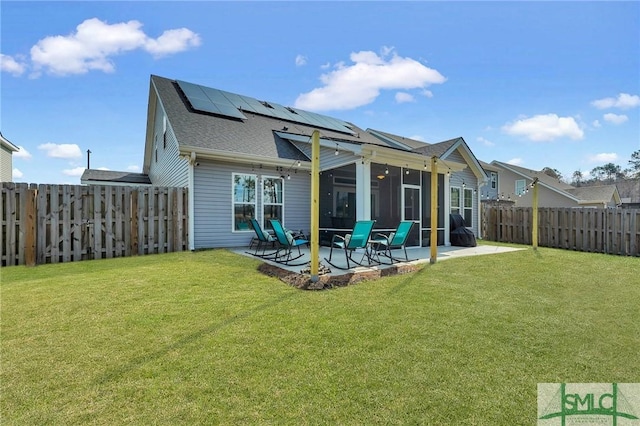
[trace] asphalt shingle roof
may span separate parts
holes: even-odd
[[[274,158],[294,160],[303,160],[307,158],[289,142],[274,135],[276,130],[310,137],[316,128],[311,126],[278,118],[269,117],[243,110],[246,120],[224,117],[192,110],[189,104],[175,81],[160,76],[151,76],[152,82],[156,88],[160,99],[179,144],[184,147],[190,147],[206,150],[212,150]],[[390,146],[352,123],[348,123],[355,133],[352,135],[328,129],[319,129],[322,138],[361,144],[370,144],[384,146]]]
[[[145,174],[114,171],[109,171],[93,169],[85,169],[81,177],[81,181],[97,181],[114,182],[151,185],[149,177]]]

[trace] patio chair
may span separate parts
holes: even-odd
[[[375,220],[368,221],[357,221],[354,225],[351,233],[344,236],[334,234],[332,238],[329,258],[324,258],[327,262],[336,268],[341,269],[351,269],[350,261],[358,265],[363,266],[364,257],[367,257],[369,266],[372,261],[368,246]],[[332,263],[332,254],[334,247],[343,250],[346,258],[347,267],[345,268]],[[365,250],[360,261],[355,260],[353,256],[357,249]]]
[[[256,235],[255,236],[250,243],[249,250],[251,250],[251,248],[255,243],[255,252],[249,254],[251,254],[260,257],[271,257],[276,255],[276,250],[271,253],[266,253],[266,249],[270,244],[275,250],[275,244],[277,241],[277,239],[267,232],[262,229],[259,223],[255,218],[251,218],[249,223],[251,227],[254,231]],[[262,253],[258,255],[258,251],[262,248]]]
[[[295,238],[291,232],[285,230],[281,223],[278,219],[270,219],[270,222],[274,231],[279,247],[275,254],[275,257],[268,259],[275,262],[290,266],[300,266],[306,264],[306,262],[298,264],[290,263],[304,255],[300,250],[301,245],[309,244],[308,240],[304,238]],[[294,255],[292,251],[294,247],[298,249],[298,254]]]
[[[371,240],[373,245],[373,249],[378,256],[379,263],[387,263],[379,260],[379,256],[383,256],[388,258],[391,264],[399,262],[406,262],[410,261],[406,250],[406,243],[410,232],[414,224],[414,221],[401,221],[397,226],[396,230],[387,235],[380,233],[375,234]],[[404,250],[404,259],[397,258],[392,255],[392,250],[395,250],[400,249]]]

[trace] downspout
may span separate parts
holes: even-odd
[[[188,215],[189,219],[188,232],[188,244],[191,251],[195,250],[195,177],[196,153],[192,151],[189,158],[188,156],[188,192],[189,196],[188,203]]]

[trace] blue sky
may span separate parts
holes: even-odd
[[[570,177],[576,169],[585,173],[610,161],[626,169],[632,153],[640,148],[640,2],[70,2],[1,2],[1,77],[0,129],[5,137],[22,150],[14,155],[14,182],[78,184],[91,149],[91,168],[140,171],[142,166],[150,74],[156,74],[326,114],[352,122],[361,127],[377,129],[433,143],[462,136],[481,161],[499,160],[538,170],[548,166]]]

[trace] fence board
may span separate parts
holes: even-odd
[[[539,226],[538,233],[540,246],[582,251],[634,256],[640,256],[640,209],[557,208],[539,208],[538,212]],[[531,244],[531,226],[533,215],[532,209],[489,205],[482,205],[483,236],[486,240],[526,244]]]
[[[0,242],[2,266],[53,263],[188,250],[187,188],[175,188],[59,185],[35,185],[3,183],[1,204],[2,216]]]

